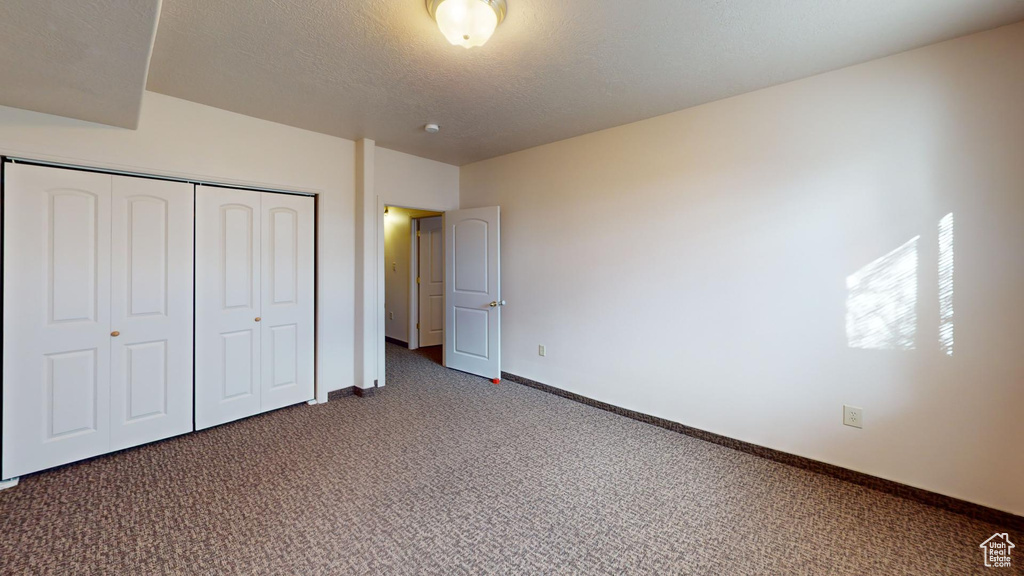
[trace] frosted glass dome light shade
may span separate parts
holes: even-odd
[[[469,48],[481,46],[489,40],[498,25],[504,18],[506,11],[506,0],[427,0],[427,7],[441,31],[451,44]]]

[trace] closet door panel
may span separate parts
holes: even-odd
[[[109,450],[110,268],[110,217],[111,175],[44,167],[10,164],[6,168],[5,198],[4,287],[3,441],[1,478],[13,477],[101,454]]]
[[[261,266],[261,193],[198,185],[196,189],[196,322],[195,418],[196,428],[201,429],[251,415],[261,411]]]
[[[270,410],[310,400],[314,397],[314,200],[309,197],[267,193],[262,198],[263,229],[262,374],[262,410]]]
[[[192,431],[193,423],[192,365],[193,361],[193,309],[194,193],[192,184],[115,176],[112,188],[112,260],[111,329],[120,335],[111,339],[111,449],[116,450]]]

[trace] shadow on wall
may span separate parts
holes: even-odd
[[[918,276],[921,272],[918,254],[919,235],[892,251],[868,264],[847,278],[846,327],[847,344],[851,348],[885,350],[915,350],[918,346]],[[954,218],[952,212],[941,219],[938,225],[938,313],[939,319],[937,339],[939,348],[948,356],[953,356],[954,330],[954,238],[953,234]]]

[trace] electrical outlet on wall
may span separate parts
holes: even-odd
[[[393,320],[394,318],[394,312],[389,312],[389,319]]]
[[[539,345],[538,348],[538,355],[543,357],[546,356],[546,347],[543,345]]]
[[[843,422],[844,425],[858,428],[863,428],[863,409],[856,407],[844,405]]]

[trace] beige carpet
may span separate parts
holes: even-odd
[[[313,407],[304,405],[24,478],[18,487],[0,493],[0,574],[710,574],[1022,574],[1024,539],[1016,533],[1015,571],[984,569],[979,545],[996,527],[714,445],[507,382],[496,386],[485,380],[445,370],[424,356],[388,345],[389,386],[373,398],[348,397]]]

